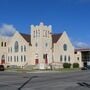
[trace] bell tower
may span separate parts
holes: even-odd
[[[49,54],[51,54],[52,40],[52,35],[51,34],[52,30],[52,26],[50,25],[48,26],[43,24],[45,23],[41,22],[40,24],[35,26],[33,25],[31,25],[31,42],[33,49],[34,53],[35,57],[34,55],[35,59],[39,59],[36,61],[36,64],[42,63],[47,64],[49,64],[50,58],[51,60],[51,55]]]

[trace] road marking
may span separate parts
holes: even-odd
[[[78,82],[80,83],[76,83],[81,86],[90,88],[90,84],[89,84],[85,82]]]
[[[19,87],[18,90],[20,90],[30,81],[34,78],[37,78],[39,76],[33,76],[31,77]]]

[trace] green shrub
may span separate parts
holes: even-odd
[[[77,63],[73,63],[73,68],[79,68],[79,64]]]
[[[71,64],[69,63],[63,63],[63,67],[66,68],[70,68],[71,66]]]

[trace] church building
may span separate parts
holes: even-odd
[[[0,38],[0,63],[5,65],[8,66],[14,66],[12,65],[18,66],[23,68],[30,65],[36,65],[38,69],[44,69],[50,65],[52,64],[56,65],[60,65],[60,68],[63,68],[63,63],[71,63],[71,64],[75,63],[79,63],[80,65],[80,67],[82,67],[81,62],[81,58],[79,61],[76,57],[76,56],[75,52],[74,47],[71,42],[66,32],[65,31],[62,33],[58,33],[56,34],[52,32],[52,27],[53,26],[49,25],[50,26],[44,25],[44,23],[39,23],[41,24],[34,26],[36,25],[31,25],[30,31],[31,29],[31,35],[29,34],[19,33],[17,30],[16,32],[13,36],[13,37],[7,39],[5,38]]]

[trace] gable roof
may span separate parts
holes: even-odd
[[[23,38],[31,45],[31,35],[27,34],[20,33]]]
[[[56,43],[62,35],[62,33],[58,34],[53,34],[52,37],[52,43]]]
[[[52,43],[57,43],[57,42],[62,35],[62,33],[58,33],[60,34],[52,34]],[[31,45],[31,35],[22,33],[20,33],[23,38]]]

